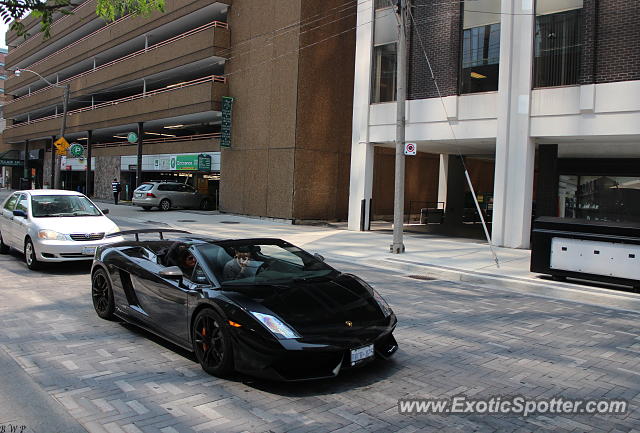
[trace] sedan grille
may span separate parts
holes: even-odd
[[[69,236],[75,241],[94,241],[103,239],[104,235],[104,233],[76,233]]]

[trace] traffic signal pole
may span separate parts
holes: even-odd
[[[407,55],[406,32],[407,0],[399,0],[399,7],[396,11],[398,22],[397,74],[396,81],[397,119],[396,118],[395,162],[394,199],[393,242],[390,247],[391,253],[400,254],[405,252],[405,247],[403,241],[404,207],[405,173],[405,157],[404,153],[405,137],[405,125],[406,121],[405,116],[406,94],[406,59]]]

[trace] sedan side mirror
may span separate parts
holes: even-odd
[[[319,261],[324,262],[325,260],[324,256],[321,255],[317,253],[314,253],[314,257],[319,260]]]
[[[109,214],[110,210],[109,212],[109,209],[102,209],[101,212],[105,215]]]
[[[21,210],[14,210],[13,213],[14,216],[18,217],[27,218],[27,213],[25,211]]]
[[[163,269],[159,271],[159,276],[167,279],[176,280],[181,280],[183,277],[183,273],[181,269],[177,266],[171,266]]]

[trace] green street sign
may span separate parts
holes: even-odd
[[[232,115],[234,98],[224,96],[226,97],[222,97],[222,109],[221,130],[220,147],[231,147],[232,125]]]
[[[212,167],[212,159],[210,155],[203,154],[199,154],[201,155],[198,155],[198,170],[201,171],[207,171],[207,172],[211,171]]]
[[[176,155],[176,169],[179,170],[195,171],[198,170],[198,155]]]
[[[131,143],[137,143],[138,139],[138,135],[134,132],[130,132],[127,136],[127,140]]]
[[[77,143],[72,143],[69,149],[69,153],[74,157],[82,157],[84,154],[84,148],[81,144]]]

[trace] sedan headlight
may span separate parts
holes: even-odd
[[[277,338],[282,339],[286,339],[301,338],[298,334],[279,319],[271,315],[255,312],[251,312],[252,315],[274,334]]]
[[[64,234],[51,230],[40,230],[38,233],[38,237],[39,239],[48,240],[68,240],[67,236]]]
[[[372,288],[371,291],[372,289],[373,296],[376,301],[380,307],[383,313],[385,318],[390,316],[393,312],[391,308],[388,304],[376,290]]]

